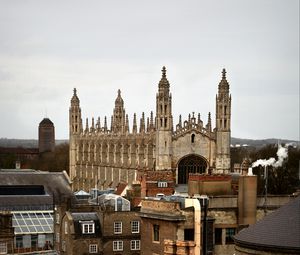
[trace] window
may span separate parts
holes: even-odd
[[[230,244],[234,243],[234,241],[232,237],[235,235],[235,228],[226,228],[226,244]]]
[[[191,143],[194,143],[195,141],[195,134],[192,134],[191,137]]]
[[[131,240],[131,250],[140,250],[140,240]]]
[[[167,187],[168,185],[169,184],[165,181],[158,181],[158,184],[157,182],[158,187],[163,188],[163,187]]]
[[[98,249],[97,244],[90,244],[89,247],[89,253],[97,253],[98,251]]]
[[[139,229],[139,221],[132,221],[131,224],[131,229],[132,233],[139,233],[140,232]]]
[[[65,229],[65,234],[68,234],[68,222],[66,220],[64,225]]]
[[[122,232],[122,222],[114,222],[114,234],[121,234]]]
[[[91,234],[95,233],[95,226],[93,222],[89,223],[85,222],[87,223],[82,223],[82,233],[85,234]]]
[[[167,128],[167,125],[168,121],[167,123],[167,118],[165,118],[165,128]]]
[[[121,198],[117,198],[116,201],[116,211],[122,211],[123,199]]]
[[[184,229],[184,240],[194,241],[194,229]]]
[[[5,242],[0,242],[0,254],[7,254],[7,243]]]
[[[222,243],[222,228],[215,228],[215,244],[217,245],[221,245]]]
[[[113,251],[123,251],[123,241],[113,241]]]
[[[17,235],[16,238],[16,248],[22,248],[23,246],[23,236],[19,235]]]
[[[38,245],[38,235],[31,235],[31,247],[37,247]]]
[[[153,225],[153,241],[158,242],[159,242],[159,225]]]

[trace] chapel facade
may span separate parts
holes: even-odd
[[[230,169],[231,108],[231,98],[225,68],[222,72],[222,77],[218,87],[218,92],[216,96],[216,121],[215,128],[212,128],[211,114],[209,112],[207,121],[205,125],[199,115],[189,114],[188,120],[183,120],[180,114],[178,124],[173,127],[172,104],[172,96],[170,92],[170,85],[166,75],[166,67],[162,68],[162,76],[159,82],[156,97],[156,109],[155,116],[152,111],[147,119],[143,112],[138,126],[136,113],[133,117],[133,127],[129,128],[129,118],[125,111],[124,102],[119,89],[109,127],[106,116],[102,124],[99,117],[96,122],[93,117],[89,126],[87,118],[85,128],[83,128],[80,104],[76,89],[71,99],[71,105],[69,109],[70,159],[69,171],[74,190],[84,190],[88,191],[93,188],[102,189],[115,186],[120,182],[132,183],[139,180],[143,173],[150,171],[169,171],[173,173],[176,184],[187,184],[189,173],[205,173],[209,174],[222,173],[228,173]]]

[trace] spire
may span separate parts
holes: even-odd
[[[179,126],[181,129],[182,125],[182,117],[183,116],[179,115]]]
[[[226,73],[227,73],[225,68],[223,68],[222,73],[222,78],[220,82],[218,87],[219,91],[219,95],[221,93],[225,93],[229,92],[229,84],[226,78]]]
[[[73,90],[73,95],[71,99],[71,104],[72,106],[76,105],[79,106],[80,101],[77,95],[77,91],[75,87]]]
[[[107,117],[105,115],[104,122],[104,130],[106,133],[107,129]]]
[[[90,130],[92,132],[94,132],[95,131],[94,118],[93,116],[92,118],[92,124]]]
[[[166,68],[167,67],[163,66],[162,71],[162,77],[159,83],[159,91],[162,92],[167,92],[168,95],[170,85],[169,82],[166,77]]]
[[[225,80],[226,80],[226,72],[225,68],[223,68],[222,73],[222,79]]]
[[[147,122],[146,131],[149,132],[150,130],[150,121],[148,116],[147,118]]]
[[[151,111],[150,116],[150,130],[153,130],[154,128],[154,122],[153,115],[153,111]]]
[[[111,117],[111,126],[110,131],[113,132],[113,124],[114,126],[113,114]]]
[[[146,132],[145,131],[145,124],[144,111],[142,114],[142,118],[140,120],[140,133]]]
[[[162,68],[162,77],[165,78],[166,78],[166,68],[164,65]]]
[[[197,119],[198,126],[201,122],[201,120],[200,113],[198,113],[198,121]]]
[[[100,133],[101,127],[100,117],[98,117],[96,127],[98,133],[99,131]]]
[[[117,107],[118,106],[123,107],[124,102],[121,96],[121,91],[119,88],[118,90],[117,94],[118,93],[117,97],[115,101],[115,106]]]
[[[132,131],[135,135],[137,132],[137,126],[136,117],[136,113],[134,113],[133,124],[133,129]]]
[[[128,114],[126,114],[125,128],[125,133],[129,133],[129,125]]]
[[[208,116],[208,122],[206,126],[206,129],[209,131],[211,131],[211,114],[209,111]]]
[[[86,118],[86,124],[85,133],[88,133],[89,131],[88,118]]]

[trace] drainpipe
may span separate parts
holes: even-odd
[[[185,201],[185,208],[189,207],[193,207],[194,209],[194,233],[195,249],[195,253],[193,254],[202,254],[200,253],[201,251],[201,208],[199,200],[195,198],[186,198]]]

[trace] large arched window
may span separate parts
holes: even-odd
[[[188,182],[189,173],[205,173],[206,167],[207,169],[207,164],[206,160],[202,157],[195,155],[190,155],[181,159],[178,165],[178,184],[187,184]]]

